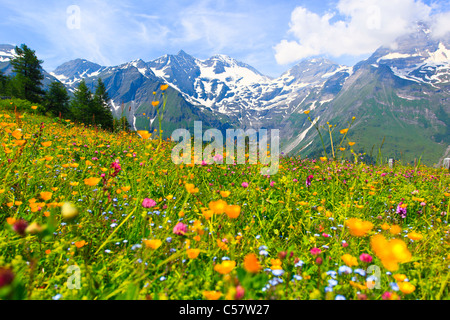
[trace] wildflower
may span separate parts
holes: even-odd
[[[412,240],[419,240],[423,239],[423,235],[414,231],[411,231],[413,232],[408,233],[407,237]]]
[[[73,219],[78,216],[79,213],[77,208],[71,203],[70,202],[66,202],[62,205],[61,210],[61,214],[63,219],[65,220],[69,220]]]
[[[306,179],[306,185],[308,188],[311,184],[311,182],[314,177],[313,175],[309,175]]]
[[[203,296],[208,300],[218,300],[222,295],[223,294],[219,291],[203,291]]]
[[[79,241],[75,242],[75,246],[78,248],[81,248],[87,244],[88,243],[84,240]]]
[[[274,270],[280,270],[282,269],[281,265],[282,263],[280,259],[271,259],[271,266],[272,264],[271,269]]]
[[[0,288],[1,288],[8,285],[12,283],[14,279],[14,274],[10,269],[4,268],[0,268]]]
[[[354,142],[348,142],[349,145],[352,146],[356,143]]]
[[[367,263],[371,263],[373,259],[371,255],[366,253],[362,253],[364,254],[361,254],[359,258],[360,258],[361,261]]]
[[[223,200],[218,200],[216,201],[211,201],[209,204],[209,208],[215,212],[213,213],[220,214],[224,213],[226,208],[227,208],[227,202]]]
[[[43,147],[47,147],[51,146],[52,142],[53,141],[44,141],[46,142],[42,142],[41,144]]]
[[[406,207],[407,206],[402,204],[404,203],[400,202],[397,207],[396,212],[396,213],[400,215],[402,219],[406,218],[407,212]]]
[[[402,274],[397,274],[393,275],[394,279],[398,282],[402,282],[406,280],[404,279],[407,279],[406,275]]]
[[[381,225],[381,227],[383,230],[387,230],[390,229],[390,225],[386,223],[385,223]]]
[[[239,300],[243,298],[245,294],[245,289],[240,285],[238,285],[235,289],[236,292],[235,293],[234,299]]]
[[[145,198],[142,203],[142,206],[145,208],[150,208],[156,206],[156,202],[152,199],[148,198]]]
[[[341,258],[347,266],[352,267],[352,266],[356,266],[358,265],[357,258],[352,256],[349,254],[344,254]]]
[[[177,235],[185,235],[185,234],[188,230],[188,226],[181,222],[178,222],[173,229],[173,233]]]
[[[186,251],[188,256],[190,259],[194,259],[197,258],[200,252],[200,249],[187,249]]]
[[[364,221],[358,218],[350,218],[346,223],[346,225],[349,229],[350,234],[354,236],[360,237],[364,236],[373,228],[373,224],[372,223],[368,221]]]
[[[233,219],[237,218],[240,214],[241,208],[239,205],[229,205],[225,207],[225,212],[229,218],[233,218]]]
[[[340,130],[341,135],[342,134],[346,134],[347,133],[349,129],[347,128]]]
[[[21,236],[25,236],[25,231],[28,226],[28,222],[22,219],[20,219],[15,222],[12,227],[14,231],[20,235]]]
[[[152,106],[157,107],[159,105],[159,101],[152,101]]]
[[[89,186],[96,186],[101,180],[101,178],[98,178],[93,177],[85,179],[84,178],[84,183]]]
[[[397,271],[399,263],[409,262],[412,258],[411,254],[406,245],[406,243],[399,239],[386,240],[383,235],[377,235],[371,237],[371,246],[376,255],[380,258],[384,267],[390,271]]]
[[[228,197],[229,196],[231,192],[229,191],[220,191],[220,195],[224,198]]]
[[[415,286],[413,285],[409,282],[401,282],[397,284],[399,285],[398,286],[400,291],[405,294],[409,294],[415,291]]]
[[[241,185],[242,187],[246,188],[250,185],[246,182],[243,182]]]
[[[146,247],[146,248],[150,248],[154,250],[155,250],[161,246],[162,245],[162,241],[158,239],[154,239],[150,240],[145,240],[143,241]]]
[[[311,249],[310,252],[313,256],[319,255],[321,253],[321,249],[315,247]]]
[[[43,199],[45,201],[50,200],[52,197],[52,192],[41,192],[40,195],[41,199]]]
[[[254,253],[250,253],[246,255],[244,259],[244,268],[247,272],[252,273],[257,273],[261,270],[261,266],[257,257]]]
[[[194,184],[190,184],[188,183],[184,185],[186,186],[185,187],[187,191],[191,194],[194,194],[199,192],[199,189],[194,187],[196,186]]]
[[[160,88],[161,91],[166,91],[164,90],[168,89],[169,85],[167,84],[163,84],[165,85],[161,85]]]
[[[222,263],[214,265],[214,270],[224,275],[230,273],[234,268],[237,262],[229,260],[222,261]]]
[[[310,112],[310,110],[306,110],[302,113],[307,114],[311,113]]]
[[[390,227],[390,230],[389,230],[392,235],[396,235],[401,233],[402,229],[401,227],[397,225],[394,225]]]
[[[37,222],[33,222],[28,226],[27,227],[25,231],[28,234],[34,235],[35,234],[42,233],[40,232],[44,231],[44,227],[40,226]]]

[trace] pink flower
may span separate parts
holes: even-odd
[[[273,181],[272,182],[271,180],[270,185],[272,188],[275,184],[275,182]]]
[[[366,253],[364,253],[359,256],[361,257],[359,257],[362,262],[364,262],[368,263],[372,262],[373,259],[371,255]]]
[[[348,243],[346,242],[342,242],[342,246],[345,248],[346,247],[348,247]]]
[[[142,206],[145,208],[150,208],[156,206],[156,202],[153,199],[145,198],[142,203]]]
[[[240,285],[239,284],[236,288],[235,299],[238,300],[242,299],[244,296],[245,292],[244,288]]]
[[[318,255],[321,253],[321,249],[315,247],[311,249],[310,252],[313,256]]]
[[[242,187],[246,188],[250,185],[246,182],[243,182],[242,185]]]
[[[188,230],[187,225],[181,222],[179,222],[173,229],[173,233],[177,235],[185,235],[185,234]]]
[[[389,300],[390,296],[391,298],[392,293],[390,292],[385,292],[384,294],[383,292],[382,299],[385,300]]]
[[[223,156],[219,154],[216,154],[213,158],[213,160],[217,163],[222,161],[223,160]]]

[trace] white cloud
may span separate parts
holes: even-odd
[[[389,45],[399,36],[413,29],[416,21],[429,21],[432,8],[419,0],[340,0],[337,4],[335,12],[319,15],[299,6],[292,12],[289,32],[292,36],[293,40],[282,40],[274,47],[276,60],[280,64],[288,64],[310,56],[324,54],[334,57],[340,57],[344,55],[358,56],[371,53],[383,45]],[[441,31],[449,27],[444,22],[447,17],[443,17],[440,24],[436,28]]]

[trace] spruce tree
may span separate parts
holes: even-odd
[[[45,99],[45,104],[47,111],[52,113],[52,115],[57,116],[61,113],[61,115],[67,118],[69,117],[69,96],[67,90],[63,84],[58,81],[54,81],[56,82],[52,82],[46,94]]]
[[[40,102],[44,94],[42,87],[42,81],[44,78],[41,65],[43,61],[38,59],[34,51],[29,48],[24,44],[15,48],[16,56],[9,61],[13,67],[13,73],[15,73],[15,80],[17,83],[18,92],[15,94],[19,97],[33,102]]]
[[[71,112],[73,115],[74,119],[85,124],[88,124],[92,122],[92,115],[93,115],[92,111],[93,101],[92,94],[86,84],[84,79],[80,81],[78,88],[74,91],[74,97],[71,102],[70,106]]]
[[[95,115],[95,120],[94,118],[96,124],[100,124],[102,128],[109,129],[113,129],[113,125],[114,119],[108,102],[110,99],[106,90],[106,88],[101,78],[99,78],[97,82],[96,90],[94,95],[93,104],[93,112]]]

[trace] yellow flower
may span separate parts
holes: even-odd
[[[323,162],[327,161],[327,158],[325,157],[320,157],[320,160]]]
[[[234,268],[237,262],[229,260],[222,261],[222,263],[214,265],[214,270],[224,275],[230,273]]]
[[[348,228],[351,235],[359,237],[365,236],[373,227],[372,223],[368,221],[364,221],[358,218],[351,218],[345,223]]]
[[[98,178],[93,177],[85,179],[84,178],[84,183],[89,186],[96,186],[101,180],[101,178]]]
[[[208,300],[218,300],[222,295],[223,294],[219,291],[203,291],[203,293],[204,297]]]
[[[341,135],[342,134],[346,134],[347,133],[349,129],[347,128],[345,129],[340,130]]]
[[[160,88],[161,91],[166,91],[164,90],[168,89],[169,85],[167,84],[163,85],[161,85]]]
[[[31,108],[34,110],[35,110],[39,107],[37,106],[32,106]]]
[[[402,282],[398,283],[399,290],[405,294],[409,294],[415,291],[415,286],[408,282]]]
[[[159,105],[159,101],[152,101],[152,105],[155,107]]]
[[[261,270],[261,266],[257,257],[254,253],[250,253],[246,255],[244,259],[244,268],[247,272],[252,273],[257,273]]]
[[[45,201],[50,200],[52,197],[52,192],[41,192],[40,195],[41,199],[43,199]]]
[[[390,229],[390,225],[386,223],[385,222],[382,226],[381,224],[381,228],[384,230],[386,230]]]
[[[356,266],[358,265],[357,258],[349,254],[344,254],[341,258],[348,267]]]
[[[348,142],[349,145],[352,146],[356,143],[354,142]]]
[[[311,113],[310,112],[310,110],[306,110],[302,113],[307,114]]]
[[[186,251],[188,256],[190,259],[194,259],[197,258],[200,252],[200,249],[187,249]]]
[[[150,240],[144,240],[144,243],[147,248],[150,248],[155,250],[161,246],[162,245],[162,241],[158,239],[154,239]]]

